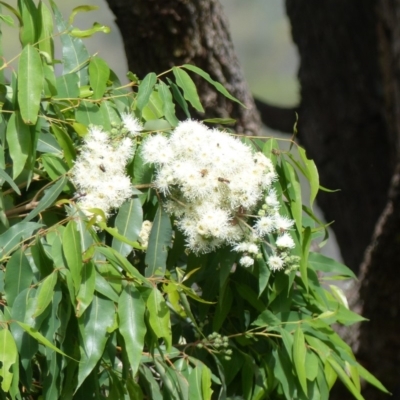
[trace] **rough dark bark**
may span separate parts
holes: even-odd
[[[301,60],[299,74],[301,89],[301,104],[299,110],[299,137],[318,167],[322,185],[334,189],[340,189],[340,192],[319,195],[318,202],[328,221],[335,220],[333,226],[343,258],[348,266],[357,271],[362,259],[364,251],[370,241],[376,221],[385,206],[390,179],[394,164],[393,140],[385,118],[383,90],[378,53],[378,38],[376,32],[375,0],[352,1],[346,0],[287,0],[287,12],[291,20],[293,38],[298,48]]]
[[[235,129],[239,132],[255,135],[259,133],[260,120],[251,95],[244,80],[243,75],[234,51],[227,24],[221,6],[217,0],[197,0],[193,1],[181,0],[107,0],[110,7],[115,16],[123,38],[129,68],[140,77],[151,71],[162,72],[176,65],[181,65],[187,63],[193,64],[205,70],[216,80],[222,83],[233,95],[241,100],[248,107],[246,109],[217,94],[215,90],[202,80],[196,82],[200,93],[207,117],[233,117],[238,120]]]
[[[393,392],[399,391],[400,361],[400,338],[397,333],[400,319],[400,209],[400,176],[399,149],[400,125],[400,1],[350,0],[286,0],[288,14],[291,20],[293,37],[299,49],[301,60],[299,74],[302,98],[300,108],[299,134],[304,145],[318,165],[322,183],[343,189],[340,193],[321,196],[318,200],[328,219],[336,219],[334,228],[345,262],[355,270],[361,265],[358,282],[353,286],[351,304],[369,320],[350,332],[357,358]],[[367,400],[383,399],[387,396],[367,385],[362,393]],[[348,395],[339,390],[332,394],[332,399],[346,399]],[[363,263],[363,252],[369,244]]]

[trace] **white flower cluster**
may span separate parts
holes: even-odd
[[[148,242],[152,226],[152,222],[145,220],[142,224],[141,230],[139,234],[139,241],[141,245],[144,249],[147,249],[148,245]]]
[[[132,187],[130,178],[125,174],[125,167],[134,154],[134,143],[130,136],[136,136],[142,128],[137,120],[129,114],[122,114],[122,124],[119,129],[113,128],[112,134],[105,132],[99,127],[90,126],[79,155],[71,172],[71,180],[77,189],[78,204],[87,216],[92,216],[90,209],[95,208],[101,209],[108,218],[112,209],[119,208],[132,194]]]
[[[150,137],[144,142],[142,152],[145,161],[156,165],[156,178],[154,183],[157,189],[166,197],[165,206],[167,212],[175,216],[178,228],[185,234],[188,248],[196,253],[207,253],[223,245],[233,245],[235,251],[243,253],[240,264],[246,267],[253,266],[255,257],[260,253],[259,245],[267,234],[280,233],[276,246],[289,249],[294,246],[293,238],[286,232],[294,222],[279,214],[279,203],[276,192],[270,188],[277,176],[271,161],[261,153],[253,153],[249,147],[227,133],[214,129],[209,129],[199,121],[187,120],[179,124],[169,137],[159,134]],[[277,252],[270,257],[269,265],[271,269],[278,270],[284,267],[284,260]],[[255,222],[254,227],[248,224],[250,220]],[[275,258],[282,260],[281,266]],[[254,212],[261,216],[254,217]]]

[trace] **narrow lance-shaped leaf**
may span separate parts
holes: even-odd
[[[143,212],[140,200],[136,197],[127,201],[120,207],[115,222],[115,226],[120,234],[132,242],[138,239],[143,220]],[[127,256],[132,250],[132,246],[117,239],[113,237],[112,247],[123,256]]]
[[[72,358],[60,350],[55,346],[46,338],[39,332],[34,328],[25,323],[23,323],[19,321],[15,321],[21,328],[40,343],[45,346],[54,351],[66,357],[70,358]]]
[[[82,280],[77,297],[78,304],[77,308],[77,312],[76,314],[78,318],[81,316],[91,303],[93,299],[95,287],[95,283],[96,273],[93,261],[88,261],[90,262],[85,263],[82,269]]]
[[[98,57],[95,57],[91,59],[89,66],[89,74],[90,84],[93,91],[92,99],[100,99],[102,98],[107,87],[107,82],[109,78],[110,74],[110,70],[107,63],[102,59]]]
[[[13,162],[13,179],[19,176],[23,169],[30,153],[32,145],[31,134],[30,127],[23,122],[19,112],[15,111],[11,116],[8,122],[6,134],[9,151],[10,156]]]
[[[65,22],[62,15],[58,9],[56,3],[52,0],[50,0],[50,4],[54,13],[56,25],[58,30],[61,34],[60,37],[62,45],[64,74],[72,72],[78,72],[80,86],[88,84],[88,75],[86,65],[89,59],[89,54],[81,39],[71,36],[67,33],[61,33],[63,32],[67,32],[70,27],[68,23]]]
[[[174,126],[178,125],[179,121],[176,117],[175,112],[175,106],[173,102],[172,95],[168,87],[164,82],[160,81],[158,88],[158,90],[159,96],[163,103],[163,112],[168,122],[173,126]]]
[[[154,288],[151,292],[147,300],[147,304],[149,323],[153,331],[157,338],[164,338],[168,352],[170,348],[172,343],[170,319],[170,313],[167,305],[162,295],[158,290],[159,289]]]
[[[37,39],[37,34],[38,28],[37,24],[38,20],[37,15],[37,8],[32,0],[18,0],[18,6],[22,21],[20,33],[20,40],[23,47],[27,46],[29,44],[34,44]]]
[[[244,107],[246,106],[242,103],[236,98],[229,93],[222,84],[212,79],[210,75],[201,69],[192,65],[188,64],[184,64],[182,67],[194,72],[199,75],[208,82],[212,85],[222,94],[229,99],[238,103]]]
[[[24,221],[29,221],[35,217],[41,212],[49,208],[58,198],[64,187],[68,181],[67,177],[63,176],[53,185],[49,189],[45,190],[45,193],[43,197],[39,202],[35,208],[25,217]]]
[[[49,9],[43,1],[40,1],[38,10],[40,23],[39,37],[39,41],[38,45],[41,52],[47,53],[51,61],[53,61],[54,57],[53,28],[54,30],[52,14]]]
[[[305,366],[306,356],[306,349],[305,344],[304,335],[301,329],[300,324],[296,330],[294,335],[293,352],[293,358],[295,370],[301,386],[305,394],[307,395],[307,383]]]
[[[5,256],[19,245],[21,241],[21,239],[29,237],[32,235],[33,231],[42,227],[42,224],[31,222],[19,222],[10,228],[0,235],[0,259]]]
[[[168,248],[171,244],[172,230],[171,222],[169,217],[162,207],[159,207],[156,214],[150,234],[148,247],[145,260],[147,267],[145,272],[146,278],[156,274],[163,276],[165,272],[167,256],[168,256]]]
[[[177,85],[182,88],[184,94],[184,98],[189,101],[192,106],[199,112],[204,112],[204,109],[201,104],[197,91],[196,87],[193,81],[186,71],[175,67],[174,66],[173,71]]]
[[[32,281],[33,273],[28,260],[24,253],[20,247],[12,256],[8,262],[5,274],[4,283],[4,288],[5,294],[7,301],[7,306],[12,307],[15,299],[18,295],[21,292],[29,287]]]
[[[74,221],[70,221],[67,226],[64,232],[62,241],[64,256],[67,262],[67,266],[71,272],[71,276],[74,284],[75,291],[78,292],[81,282],[82,259],[82,255],[80,237],[79,233],[76,228],[76,224]]]
[[[139,366],[140,360],[144,345],[144,340],[146,332],[146,327],[144,319],[145,311],[145,304],[138,290],[134,286],[129,284],[123,290],[119,299],[118,306],[119,328],[120,332],[124,339],[127,355],[130,363],[132,376],[135,376]]]
[[[304,230],[302,241],[302,254],[300,262],[300,269],[301,277],[307,289],[308,289],[308,276],[307,272],[308,264],[308,259],[312,236],[310,227],[306,227]]]
[[[70,137],[66,131],[56,125],[52,124],[51,129],[55,136],[57,140],[57,141],[62,149],[66,160],[69,167],[71,168],[76,157],[76,151],[73,143]]]
[[[112,326],[114,321],[115,309],[113,302],[96,295],[95,295],[92,302],[83,315],[79,320],[80,344],[80,349],[81,357],[79,367],[77,389],[91,372],[94,368],[102,356],[104,351],[104,348],[108,338],[107,329]]]
[[[18,75],[18,102],[22,118],[25,123],[29,125],[36,123],[40,106],[41,94],[43,87],[44,76],[41,59],[37,49],[30,45],[27,45],[22,51],[19,62]]]
[[[39,286],[37,297],[37,302],[36,309],[32,317],[36,317],[43,313],[47,307],[51,303],[54,293],[54,288],[57,282],[57,278],[58,274],[56,270],[54,272],[47,276]]]
[[[140,84],[139,86],[137,98],[137,103],[136,105],[138,110],[141,112],[146,104],[148,103],[150,96],[153,90],[155,84],[157,80],[157,77],[155,73],[150,73],[146,75],[146,76]]]
[[[317,168],[313,160],[308,159],[306,155],[306,153],[304,149],[300,147],[298,147],[298,151],[300,156],[302,160],[305,165],[307,172],[307,178],[309,182],[310,188],[310,205],[311,207],[317,195],[319,188],[319,176]]]
[[[0,332],[0,361],[2,364],[0,368],[0,377],[2,377],[1,387],[4,392],[8,392],[10,388],[13,377],[13,373],[9,371],[13,364],[18,363],[18,354],[16,345],[13,337],[8,329],[2,329]]]

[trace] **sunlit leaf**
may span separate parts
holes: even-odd
[[[82,254],[80,238],[79,231],[78,233],[75,221],[70,221],[67,225],[63,235],[62,243],[64,256],[73,281],[76,292],[78,293],[82,278],[81,273],[83,265],[82,260]]]
[[[173,70],[175,77],[177,85],[183,90],[184,96],[185,99],[190,102],[190,103],[196,110],[200,112],[204,112],[204,108],[201,104],[199,96],[195,85],[193,81],[189,75],[182,69],[174,67]]]
[[[306,348],[304,336],[303,332],[299,324],[294,334],[293,353],[293,359],[296,372],[298,378],[300,383],[301,387],[307,396],[307,386],[306,371],[304,367],[306,359]]]
[[[146,76],[140,84],[139,86],[138,93],[136,101],[136,106],[140,113],[148,102],[151,94],[153,90],[155,84],[157,80],[157,77],[155,73],[150,73],[146,75]]]
[[[40,56],[36,48],[28,44],[23,50],[20,57],[18,72],[18,100],[21,116],[25,124],[34,125],[37,121],[41,98],[41,93],[43,89],[43,85],[44,75]]]
[[[13,378],[13,374],[10,370],[13,364],[18,362],[18,354],[16,345],[13,337],[8,329],[2,329],[0,332],[0,360],[2,364],[0,368],[0,377],[2,377],[1,387],[4,392],[8,392],[10,388]]]
[[[145,273],[147,277],[155,275],[164,275],[168,253],[168,249],[171,245],[172,229],[169,215],[164,211],[162,207],[159,207],[154,220],[150,234],[148,247],[145,261],[147,265]]]
[[[92,99],[100,99],[102,98],[107,87],[107,83],[110,74],[110,70],[107,63],[102,59],[98,57],[93,57],[89,64],[89,72],[90,84],[93,91]]]

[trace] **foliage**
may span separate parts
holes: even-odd
[[[81,39],[109,28],[96,24],[86,31],[72,27],[75,14],[92,9],[88,6],[75,8],[68,22],[63,20],[54,2],[34,4],[32,0],[19,0],[17,10],[3,3],[19,24],[21,45],[18,71],[13,71],[8,84],[4,77],[7,61],[1,66],[0,163],[0,294],[0,382],[2,398],[78,399],[82,398],[141,399],[229,399],[328,399],[330,389],[338,377],[355,397],[360,400],[360,377],[385,391],[381,384],[356,361],[351,350],[332,329],[332,324],[350,324],[364,319],[349,310],[341,289],[324,282],[355,277],[345,266],[309,249],[315,240],[326,235],[326,229],[313,214],[312,205],[319,187],[318,174],[314,164],[297,145],[294,152],[281,151],[275,138],[242,138],[253,152],[261,152],[271,160],[278,177],[273,183],[282,215],[295,222],[291,232],[295,246],[291,251],[300,263],[284,270],[272,270],[269,264],[274,238],[258,242],[262,251],[247,268],[240,265],[240,256],[227,242],[207,253],[187,251],[185,237],[165,208],[165,196],[153,184],[156,175],[153,164],[144,162],[142,148],[146,138],[161,133],[168,138],[179,123],[179,118],[190,118],[190,109],[203,110],[190,73],[198,74],[231,100],[237,101],[221,85],[195,66],[185,65],[159,75],[152,73],[140,80],[130,72],[131,83],[123,87],[103,59],[89,55]],[[134,156],[123,172],[134,186],[130,195],[114,214],[96,207],[79,207],[87,193],[75,188],[77,174],[72,172],[87,149],[90,136],[97,129],[131,141]],[[55,68],[53,20],[62,44],[62,74],[56,77]],[[310,195],[304,205],[298,175],[303,175],[310,184]],[[105,164],[92,164],[98,175],[108,170]],[[133,120],[143,125],[133,134],[128,130]],[[232,120],[213,119],[207,123],[230,124]],[[9,15],[1,15],[2,22],[15,24]],[[248,220],[254,222],[258,216],[250,216]]]

